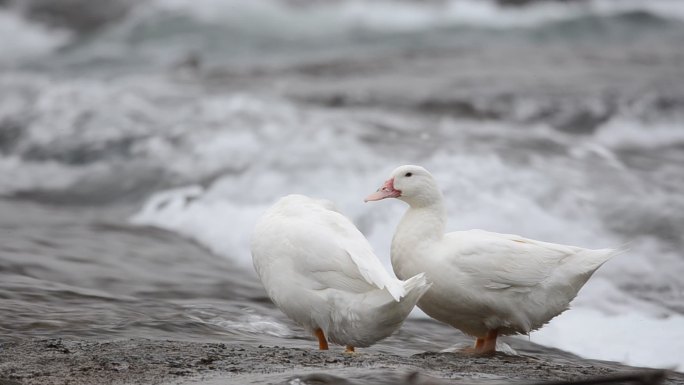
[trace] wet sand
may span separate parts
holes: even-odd
[[[211,343],[133,339],[104,342],[100,341],[49,339],[36,339],[1,345],[0,358],[0,384],[120,384],[260,384],[264,383],[313,384],[470,384],[531,383],[546,381],[574,381],[585,379],[624,376],[645,379],[646,383],[684,384],[684,375],[653,370],[635,368],[612,363],[580,359],[565,353],[545,348],[550,354],[522,354],[517,356],[500,353],[491,358],[473,357],[455,353],[427,352],[404,356],[372,351],[361,351],[354,354],[344,354],[339,346],[328,351],[291,347],[219,343]],[[534,345],[523,341],[509,341],[517,349],[530,349]]]

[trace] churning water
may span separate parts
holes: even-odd
[[[594,248],[629,246],[629,252],[604,265],[573,302],[573,308],[530,336],[531,340],[591,357],[649,366],[684,368],[684,175],[684,8],[678,1],[621,1],[547,2],[511,8],[484,1],[399,2],[350,0],[333,2],[151,0],[139,3],[116,1],[110,19],[85,6],[78,13],[11,2],[0,10],[0,200],[0,331],[9,339],[40,335],[89,337],[134,336],[204,339],[226,336],[240,341],[303,338],[302,333],[269,305],[251,268],[248,241],[255,219],[278,197],[295,192],[332,200],[359,226],[388,266],[389,240],[404,208],[399,201],[363,205],[363,197],[376,189],[394,167],[408,163],[423,165],[435,174],[448,201],[450,230],[478,228]],[[191,243],[152,227],[169,230],[197,243]],[[96,16],[98,28],[86,28]]]

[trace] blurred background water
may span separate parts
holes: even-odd
[[[449,230],[479,228],[586,247],[629,247],[629,251],[603,266],[574,302],[572,308],[529,339],[588,357],[684,370],[684,76],[684,3],[674,0],[481,1],[451,0],[325,0],[164,0],[91,2],[86,0],[1,0],[0,11],[0,340],[41,336],[91,338],[138,337],[225,340],[255,343],[308,338],[268,303],[252,269],[248,246],[250,230],[260,213],[281,195],[300,193],[330,199],[361,228],[389,269],[389,243],[404,207],[399,201],[364,205],[363,198],[378,187],[393,168],[404,163],[422,164],[435,174],[448,200]]]

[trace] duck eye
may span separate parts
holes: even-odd
[[[411,177],[412,175],[412,173],[411,172],[407,172],[405,175],[405,177]]]

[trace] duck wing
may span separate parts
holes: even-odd
[[[531,292],[536,286],[561,283],[574,285],[575,280],[580,287],[595,270],[618,252],[612,249],[593,250],[570,246],[532,240],[511,234],[502,234],[478,230],[470,230],[450,233],[446,235],[448,255],[455,257],[450,259],[459,269],[477,281],[480,286],[488,289],[521,292]]]
[[[397,302],[405,293],[401,282],[390,275],[379,260],[365,237],[349,219],[335,209],[331,202],[322,202],[319,210],[315,210],[311,220],[320,232],[320,239],[325,239],[332,243],[339,252],[337,258],[344,261],[351,260],[354,267],[354,275],[360,275],[368,283],[380,289],[386,289]]]
[[[283,198],[267,213],[263,222],[258,224],[253,239],[260,239],[257,249],[270,253],[278,253],[270,260],[275,260],[280,257],[285,257],[292,261],[294,271],[302,272],[318,283],[317,289],[330,288],[360,293],[375,289],[386,289],[397,301],[405,293],[400,281],[390,276],[377,258],[366,239],[350,220],[336,210],[331,202],[298,195],[292,195]]]

